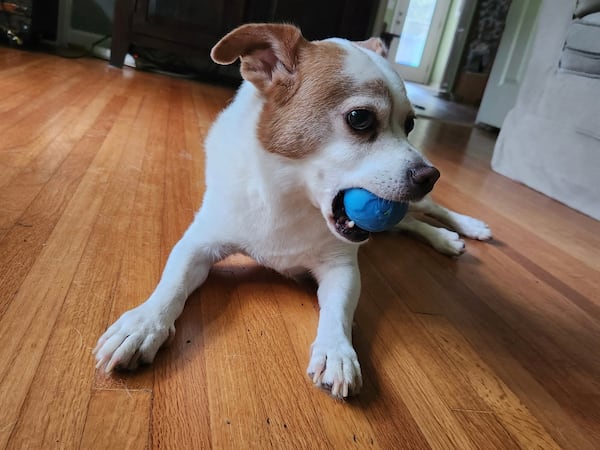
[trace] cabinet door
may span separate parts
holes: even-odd
[[[316,40],[331,37],[340,37],[352,40],[362,40],[370,37],[371,28],[376,14],[379,1],[351,0],[287,0],[273,2],[270,17],[271,21],[292,23],[300,27],[305,37],[310,40]]]
[[[153,38],[196,47],[210,47],[216,43],[220,37],[243,22],[246,0],[138,0],[134,17],[134,29],[137,33],[149,36]]]

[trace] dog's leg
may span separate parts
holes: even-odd
[[[409,216],[406,216],[400,223],[395,226],[395,229],[408,232],[413,233],[421,237],[438,251],[446,255],[453,256],[458,256],[465,252],[465,244],[460,238],[458,233],[446,229],[433,226]]]
[[[104,334],[99,340],[94,352],[97,360],[97,367],[109,372],[115,368],[134,369],[141,363],[151,363],[160,347],[175,334],[174,322],[180,316],[188,295],[204,282],[212,265],[226,255],[220,246],[201,240],[205,234],[196,220],[172,250],[167,262],[160,281],[152,294],[143,304],[123,314]]]
[[[313,271],[319,283],[318,294],[320,309],[320,314],[316,338],[311,348],[311,357],[307,371],[315,385],[328,389],[334,397],[343,398],[348,396],[350,392],[357,393],[362,385],[362,379],[360,367],[355,350],[352,345],[352,323],[360,292],[360,276],[357,263]]]
[[[472,239],[481,240],[488,240],[492,238],[492,233],[487,224],[475,218],[452,211],[437,204],[428,196],[418,202],[411,203],[410,209],[416,211],[421,212],[443,223],[460,234]]]

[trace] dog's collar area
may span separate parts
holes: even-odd
[[[332,203],[332,207],[333,219],[336,231],[344,238],[352,242],[358,243],[365,241],[369,238],[370,234],[369,232],[361,228],[357,225],[347,216],[343,199],[344,191],[340,191],[335,197]]]

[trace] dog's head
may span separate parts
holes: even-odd
[[[311,201],[322,213],[331,231],[344,241],[361,242],[368,238],[368,232],[350,224],[345,216],[341,193],[347,188],[358,187],[366,189],[385,199],[406,202],[420,199],[431,190],[439,174],[408,141],[407,137],[414,125],[415,115],[401,79],[382,55],[386,48],[378,38],[356,43],[338,39],[310,42],[303,38],[299,29],[291,25],[275,24],[250,24],[239,27],[227,35],[212,49],[211,56],[216,63],[229,64],[240,58],[242,76],[256,87],[264,101],[257,127],[257,136],[264,150],[283,156],[299,168]]]

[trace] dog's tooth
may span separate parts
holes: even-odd
[[[349,228],[353,228],[355,226],[355,222],[351,220],[347,222],[347,227]]]

